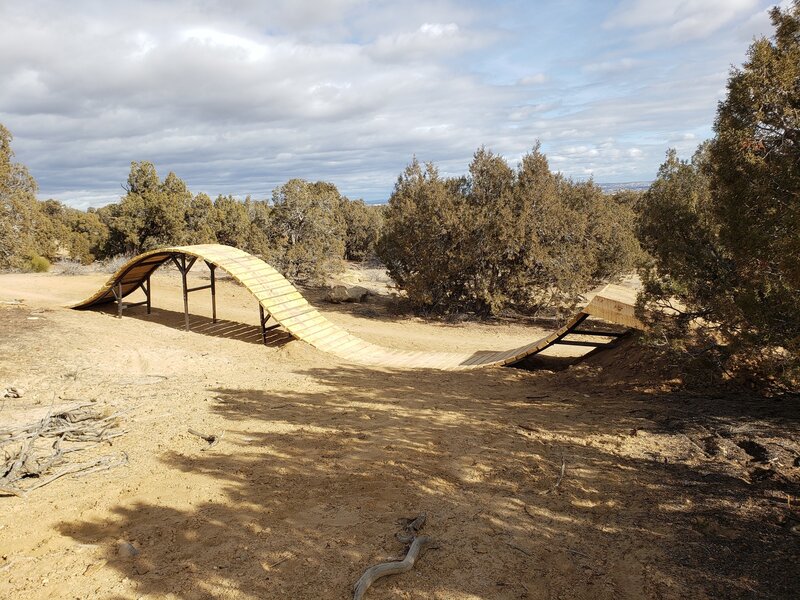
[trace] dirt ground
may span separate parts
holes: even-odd
[[[376,369],[350,365],[276,333],[267,348],[259,340],[257,304],[242,287],[222,280],[218,289],[219,325],[211,326],[207,291],[190,295],[193,332],[184,332],[179,278],[161,271],[153,278],[154,314],[135,308],[118,321],[112,309],[78,312],[63,307],[92,293],[108,275],[0,274],[0,394],[10,385],[24,390],[21,398],[0,399],[0,429],[55,407],[91,402],[110,411],[127,410],[120,420],[125,435],[67,456],[125,453],[127,465],[81,477],[66,476],[23,497],[0,495],[0,598],[324,598],[351,598],[351,587],[368,566],[403,554],[397,519],[427,513],[425,532],[438,542],[409,573],[380,580],[368,591],[368,599],[796,598],[800,584],[800,425],[797,401],[732,396],[713,389],[702,395],[677,392],[650,380],[647,360],[631,341],[564,369],[529,371],[504,367],[464,373]],[[537,339],[543,331],[528,323],[429,323],[392,312],[391,304],[375,299],[364,305],[317,305],[334,321],[366,339],[402,349],[467,350],[507,348]],[[225,434],[214,448],[187,431]]]

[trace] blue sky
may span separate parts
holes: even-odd
[[[753,37],[772,33],[767,12],[774,2],[743,0],[502,1],[498,2],[331,0],[128,2],[34,1],[0,3],[0,121],[13,133],[17,160],[27,165],[40,185],[40,198],[52,197],[81,208],[117,201],[133,160],[152,160],[162,177],[173,170],[196,192],[267,198],[275,187],[293,177],[334,182],[347,197],[384,202],[411,156],[436,163],[444,175],[464,174],[475,149],[484,144],[513,164],[540,139],[553,169],[577,179],[592,177],[600,183],[652,180],[669,146],[687,157],[711,132],[717,102],[723,98],[730,65],[741,65]]]

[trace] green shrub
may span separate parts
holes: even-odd
[[[193,198],[185,183],[171,171],[161,182],[153,164],[147,161],[137,162],[133,161],[125,188],[127,192],[119,204],[104,208],[99,214],[110,230],[103,256],[112,256],[123,253],[131,253],[135,254],[163,246],[182,244],[187,237],[187,212],[190,208]]]
[[[757,379],[796,389],[800,384],[800,235],[800,68],[800,0],[784,11],[774,8],[770,14],[777,33],[773,39],[760,38],[751,45],[747,62],[729,76],[727,97],[718,107],[714,139],[700,147],[691,162],[680,161],[672,150],[642,202],[639,226],[640,241],[654,260],[644,271],[645,293],[639,298],[642,309],[668,307],[678,318],[660,316],[658,311],[649,312],[654,326],[670,343],[684,346],[685,353],[715,357],[710,363],[729,374],[750,373]],[[689,332],[703,343],[681,342]]]
[[[630,206],[603,194],[592,182],[576,183],[550,171],[547,159],[536,146],[514,171],[502,158],[482,148],[476,152],[467,177],[443,179],[431,163],[424,167],[415,159],[398,179],[387,209],[383,233],[378,252],[398,286],[405,290],[412,305],[423,310],[443,313],[468,312],[486,316],[506,308],[535,312],[547,306],[568,310],[581,294],[599,282],[619,276],[632,268],[640,250],[633,231],[633,213]]]
[[[37,254],[33,254],[30,258],[29,263],[29,269],[31,272],[40,273],[47,272],[51,269],[51,264],[48,259]]]
[[[297,281],[319,283],[328,275],[341,269],[345,246],[344,239],[346,227],[341,208],[343,200],[335,186],[326,182],[309,182],[299,179],[292,179],[273,192],[273,205],[268,221],[269,240],[273,249],[272,259],[275,267],[282,271],[285,276]]]
[[[345,256],[348,260],[361,261],[374,257],[383,222],[383,216],[382,207],[376,206],[368,206],[361,200],[352,201],[343,197],[341,208],[346,227],[345,240]]]

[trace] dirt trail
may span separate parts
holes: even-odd
[[[22,305],[0,304],[0,392],[11,384],[24,389],[23,398],[0,400],[0,426],[26,412],[76,399],[131,410],[125,424],[128,434],[113,440],[113,451],[128,453],[128,466],[80,478],[65,477],[24,498],[0,496],[0,598],[349,598],[350,588],[366,567],[404,552],[395,535],[398,519],[427,512],[426,532],[440,542],[407,574],[380,580],[366,595],[370,599],[577,598],[791,598],[800,586],[798,563],[800,420],[794,403],[718,396],[713,390],[701,398],[658,390],[637,373],[638,350],[626,344],[616,352],[558,372],[499,369],[461,373],[369,369],[348,365],[298,342],[277,338],[266,348],[259,343],[257,306],[246,290],[222,281],[217,306],[228,328],[208,328],[209,300],[201,291],[189,297],[196,332],[184,332],[179,280],[168,272],[154,277],[154,315],[135,308],[121,321],[102,311],[75,312],[61,307],[95,289],[106,276],[0,275],[0,303],[22,298]],[[365,306],[321,307],[333,320],[366,339],[408,349],[473,349],[510,347],[534,338],[542,332],[511,323],[443,325],[396,317],[380,303]],[[225,435],[212,449],[186,429]],[[131,557],[121,542],[129,543],[139,552]]]

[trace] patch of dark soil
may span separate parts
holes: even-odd
[[[47,310],[33,310],[24,304],[0,304],[0,338],[8,342],[28,331],[38,329],[44,326],[48,319],[43,315],[53,311]]]
[[[752,459],[758,462],[765,463],[769,461],[769,453],[764,446],[752,440],[743,440],[736,442],[736,445],[746,452]]]

